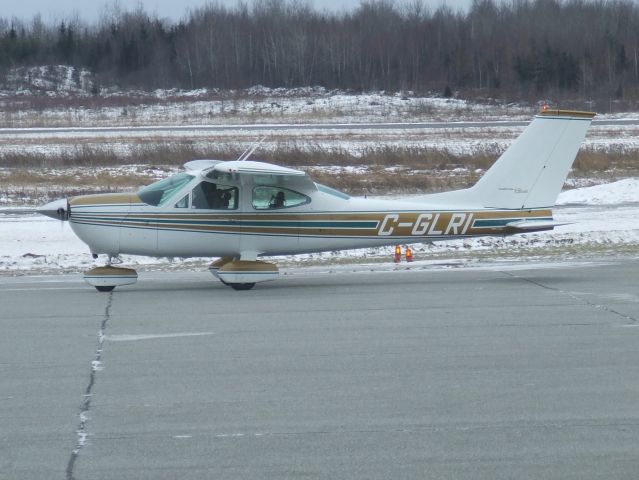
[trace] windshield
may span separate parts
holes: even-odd
[[[194,178],[193,176],[186,173],[180,173],[141,188],[138,192],[139,198],[145,203],[149,205],[157,206],[162,204],[168,200],[182,187]]]

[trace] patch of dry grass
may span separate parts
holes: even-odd
[[[0,167],[29,169],[44,168],[59,168],[79,166],[92,167],[128,165],[132,164],[167,165],[178,165],[194,158],[202,158],[202,152],[190,143],[170,144],[149,144],[139,143],[130,146],[131,154],[126,156],[119,155],[111,149],[80,144],[60,155],[50,155],[31,153],[7,152],[0,154]]]
[[[639,174],[639,151],[630,151],[622,149],[615,149],[603,152],[601,151],[587,149],[583,149],[579,151],[573,167],[573,172],[577,175],[590,175],[615,171],[620,171],[627,172],[629,177]]]
[[[454,168],[478,169],[485,170],[491,166],[501,153],[498,147],[490,145],[467,154],[460,155],[449,151],[425,147],[380,145],[375,147],[368,147],[356,154],[343,149],[325,149],[318,145],[304,148],[285,143],[274,150],[256,153],[253,157],[265,161],[287,166],[308,167],[333,165],[340,166],[354,166],[358,165],[389,167],[400,165],[416,170],[450,170]],[[60,155],[55,156],[32,153],[8,152],[0,154],[0,167],[21,169],[116,166],[127,165],[166,165],[179,166],[192,159],[203,158],[230,160],[238,158],[243,151],[223,145],[219,146],[213,145],[204,148],[188,141],[176,143],[139,143],[130,146],[130,154],[124,156],[106,148],[80,144]],[[639,171],[639,152],[620,149],[608,151],[581,149],[572,170],[577,174],[618,170],[633,172]]]
[[[262,160],[283,165],[307,169],[316,180],[352,194],[396,192],[427,192],[466,187],[477,179],[476,169],[485,170],[499,154],[495,151],[481,151],[472,155],[458,156],[446,151],[424,148],[383,146],[365,149],[359,156],[345,150],[329,151],[316,146],[310,149],[292,148],[282,148],[272,152],[264,152],[258,156]],[[129,189],[149,183],[154,179],[140,173],[125,173],[101,172],[65,173],[65,169],[73,167],[108,167],[128,165],[167,165],[176,167],[195,158],[236,159],[242,152],[226,148],[200,150],[188,143],[175,145],[141,144],[135,147],[130,157],[122,158],[110,151],[92,147],[79,145],[69,154],[53,158],[34,154],[5,154],[0,157],[0,165],[8,169],[1,178],[5,185],[22,188],[34,187],[39,188],[47,187],[52,190],[79,188],[85,191]],[[364,174],[332,174],[315,167],[328,166],[368,166],[369,170]],[[384,168],[402,166],[398,172],[388,172]],[[465,168],[466,172],[451,174],[451,169]],[[47,174],[47,169],[62,169],[55,175]]]
[[[428,148],[387,146],[370,147],[355,155],[345,150],[326,150],[319,146],[303,149],[288,145],[271,152],[264,152],[258,156],[260,160],[305,169],[317,181],[354,195],[394,193],[428,193],[469,187],[475,183],[483,171],[489,168],[501,152],[492,147],[466,155],[456,155],[450,152]],[[235,159],[242,153],[227,147],[199,149],[189,142],[177,144],[138,144],[132,155],[124,158],[107,149],[78,145],[71,153],[58,157],[30,154],[5,154],[0,157],[0,165],[6,169],[0,176],[0,195],[23,199],[33,198],[34,202],[66,196],[96,192],[133,190],[156,179],[142,169],[120,172],[112,169],[105,171],[97,167],[115,167],[133,164],[157,168],[171,169],[195,158]],[[606,151],[580,150],[570,176],[612,179],[639,175],[639,152],[620,150]],[[328,172],[325,166],[367,166],[365,172],[353,173],[343,169],[339,174]],[[52,176],[51,169],[59,170]],[[392,171],[386,169],[399,166]]]
[[[442,175],[432,171],[423,171],[412,173],[409,170],[391,173],[382,169],[374,168],[363,174],[345,174],[337,175],[320,170],[311,169],[309,173],[314,180],[353,195],[395,193],[426,193],[437,192],[468,187],[475,183],[479,175],[472,172],[460,172],[453,175]]]
[[[22,169],[15,169],[7,172],[7,174],[2,176],[2,182],[9,185],[18,186],[42,187],[50,185],[65,186],[81,185],[84,187],[97,187],[111,189],[127,188],[147,184],[149,181],[149,176],[136,173],[117,174],[112,172],[97,172],[94,174],[87,173],[81,174],[63,174],[52,176],[46,173]]]
[[[494,147],[476,151],[467,155],[458,155],[446,150],[411,146],[405,147],[390,146],[368,147],[356,155],[344,149],[328,150],[316,145],[306,149],[285,144],[275,150],[259,152],[252,157],[265,161],[288,166],[306,167],[324,165],[346,166],[350,165],[389,166],[402,165],[417,169],[447,169],[460,167],[485,169],[494,162],[500,152]],[[225,146],[198,147],[191,142],[171,143],[154,143],[139,143],[130,146],[130,155],[122,156],[109,149],[81,144],[60,155],[55,156],[31,153],[7,152],[0,154],[0,167],[29,169],[36,168],[54,168],[84,166],[154,165],[173,165],[178,166],[192,159],[203,158],[230,160],[238,158],[243,151]]]

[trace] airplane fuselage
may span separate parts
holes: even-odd
[[[432,241],[468,237],[517,233],[507,225],[526,220],[552,221],[552,213],[549,209],[515,210],[478,209],[462,210],[425,209],[423,203],[355,198],[345,199],[322,198],[328,194],[317,191],[310,195],[311,204],[277,211],[251,211],[250,207],[231,211],[193,210],[145,205],[135,194],[112,194],[77,197],[70,200],[69,222],[74,231],[95,253],[182,257],[236,256],[244,252],[254,252],[258,255],[292,254]],[[323,208],[310,208],[323,205],[336,207],[333,211]]]

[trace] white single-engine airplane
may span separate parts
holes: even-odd
[[[561,224],[553,220],[552,209],[595,113],[544,109],[472,188],[414,197],[409,200],[386,200],[354,198],[313,181],[305,172],[261,162],[246,160],[247,154],[235,161],[196,160],[185,164],[185,171],[142,188],[136,193],[86,195],[55,201],[38,208],[39,213],[69,222],[76,235],[87,244],[93,255],[106,254],[109,258],[108,265],[87,271],[84,279],[100,291],[109,291],[116,287],[137,282],[136,270],[111,265],[120,254],[171,257],[221,257],[208,268],[222,282],[238,290],[250,290],[256,283],[275,279],[278,275],[277,265],[257,259],[262,256],[283,255],[442,240],[464,237],[504,235],[547,230]]]

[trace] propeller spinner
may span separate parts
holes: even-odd
[[[67,199],[61,199],[48,203],[36,209],[37,213],[59,220],[64,221],[68,220],[69,214],[69,208]]]

